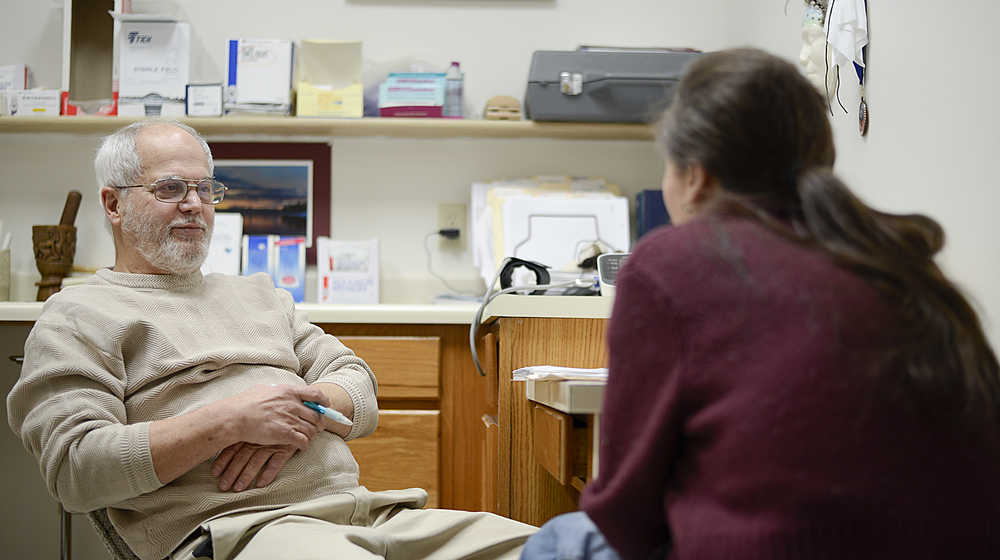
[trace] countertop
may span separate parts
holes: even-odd
[[[396,324],[470,324],[479,306],[472,303],[448,304],[377,304],[373,305],[321,304],[301,303],[296,306],[306,312],[309,321],[315,323],[373,323]],[[494,317],[553,317],[576,318],[608,318],[611,310],[611,298],[596,296],[529,296],[508,294],[496,298],[483,313],[484,320]],[[0,322],[15,323],[31,323],[39,317],[43,304],[39,302],[0,302]]]

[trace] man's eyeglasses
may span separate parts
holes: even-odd
[[[177,178],[165,178],[149,184],[122,186],[114,187],[119,189],[144,187],[151,191],[157,200],[167,203],[178,203],[185,199],[189,190],[194,189],[203,203],[216,205],[223,200],[225,192],[228,188],[220,182],[210,178],[195,180],[188,180]]]

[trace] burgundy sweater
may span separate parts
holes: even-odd
[[[650,233],[636,247],[621,274],[609,327],[610,371],[601,420],[599,477],[586,487],[580,504],[624,558],[727,559],[1000,558],[1000,443],[997,436],[970,436],[947,407],[920,410],[892,383],[903,371],[891,352],[900,336],[879,293],[859,277],[837,266],[824,254],[797,246],[747,221],[702,220]]]

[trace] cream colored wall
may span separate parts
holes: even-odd
[[[871,1],[868,6],[871,29],[870,65],[865,82],[872,124],[867,138],[860,137],[857,128],[857,79],[846,75],[840,96],[850,115],[837,108],[833,120],[838,153],[837,172],[870,204],[892,212],[921,212],[938,219],[946,230],[948,242],[939,260],[944,269],[977,302],[994,348],[1000,348],[1000,213],[1000,186],[996,178],[995,159],[1000,151],[1000,111],[994,98],[1000,87],[996,66],[995,23],[1000,17],[1000,4],[987,0],[944,3],[931,0],[911,0],[904,2]],[[755,17],[747,18],[749,42],[797,61],[802,7],[795,0],[784,17],[779,2],[754,1]]]
[[[362,39],[366,60],[381,63],[405,57],[445,66],[452,59],[461,61],[466,72],[467,105],[478,115],[488,97],[499,93],[522,97],[532,51],[544,49],[571,49],[582,43],[624,45],[689,45],[711,50],[733,44],[738,22],[727,16],[733,0],[671,1],[525,0],[508,1],[312,0],[283,4],[229,0],[206,2],[186,1],[164,3],[193,24],[192,80],[222,80],[224,69],[225,40],[233,36]],[[658,186],[662,167],[651,142],[618,142],[460,139],[441,141],[366,138],[333,140],[332,235],[343,238],[378,237],[381,241],[383,301],[422,301],[445,289],[427,273],[422,241],[425,234],[436,228],[436,206],[443,202],[467,202],[469,185],[474,181],[539,174],[583,174],[604,176],[621,185],[627,195]],[[79,217],[77,264],[93,267],[110,265],[114,255],[93,190],[89,161],[98,139],[84,136],[0,134],[0,218],[16,227],[14,297],[31,300],[37,276],[31,255],[29,225],[56,222],[67,190],[75,187],[86,193]],[[0,63],[27,60],[42,85],[58,87],[60,11],[50,2],[19,2],[0,24]],[[477,280],[469,251],[434,253],[434,268],[459,286],[475,287]]]

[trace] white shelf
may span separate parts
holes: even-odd
[[[650,126],[640,124],[570,123],[523,121],[492,121],[468,119],[395,118],[332,119],[288,117],[241,117],[183,118],[178,120],[190,125],[205,136],[238,135],[254,134],[348,137],[447,138],[534,138],[596,140],[652,140],[653,136]],[[36,133],[107,134],[140,118],[80,116],[21,117],[0,117],[0,133]]]

